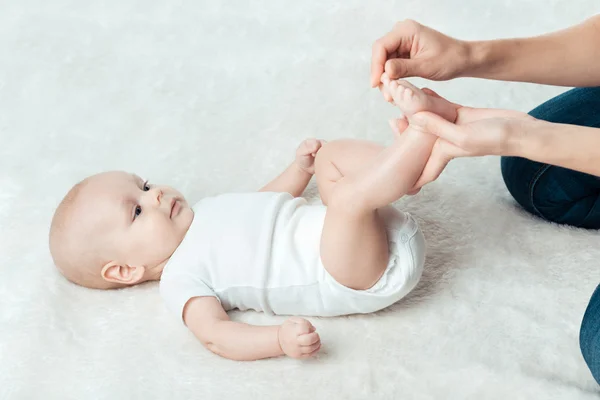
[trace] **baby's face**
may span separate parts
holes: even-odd
[[[181,193],[170,187],[155,185],[144,181],[138,176],[124,172],[109,172],[95,177],[86,196],[93,205],[89,212],[94,214],[89,217],[102,221],[100,240],[104,242],[101,247],[116,251],[110,257],[119,263],[151,269],[155,268],[169,258],[182,241],[193,219],[193,212]]]

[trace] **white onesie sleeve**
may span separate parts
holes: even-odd
[[[165,302],[168,309],[176,315],[183,321],[183,310],[186,304],[191,298],[208,296],[215,297],[220,301],[215,293],[200,279],[192,274],[171,274],[162,278],[159,287],[160,293]]]

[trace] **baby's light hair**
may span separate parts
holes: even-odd
[[[82,194],[89,181],[89,177],[73,186],[58,205],[52,220],[49,236],[49,247],[55,265],[62,275],[70,281],[84,287],[100,289],[107,289],[118,288],[123,286],[104,280],[101,275],[101,268],[107,262],[92,244],[92,239],[94,232],[94,227],[83,222],[82,213],[85,212],[82,198]]]

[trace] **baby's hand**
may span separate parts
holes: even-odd
[[[308,320],[297,317],[292,317],[287,320],[279,327],[278,338],[280,346],[285,354],[293,358],[303,359],[308,358],[317,353],[321,346],[320,338],[314,326]]]
[[[315,170],[314,165],[315,158],[317,153],[320,149],[326,142],[323,140],[311,139],[307,139],[301,143],[296,152],[296,164],[303,170],[310,174],[314,174]]]

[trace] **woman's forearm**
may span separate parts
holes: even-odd
[[[517,39],[508,39],[474,42],[469,42],[469,62],[470,67],[465,70],[464,76],[499,80],[528,82],[561,86],[600,86],[600,69],[596,66],[600,58],[600,15],[596,15],[580,24],[563,30],[536,37]]]
[[[600,129],[572,125],[552,123],[538,120],[529,122],[518,135],[518,139],[514,141],[511,147],[511,154],[532,160],[562,167],[598,176],[600,176]]]

